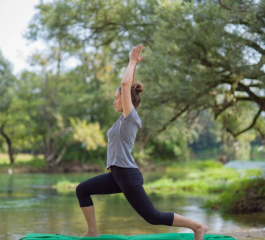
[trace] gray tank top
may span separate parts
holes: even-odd
[[[120,117],[112,126],[107,133],[108,138],[107,157],[107,170],[110,166],[115,165],[119,167],[130,168],[138,168],[132,156],[132,151],[134,144],[137,132],[139,128],[142,128],[142,122],[140,118],[137,113],[136,109],[133,106],[133,108],[129,115],[125,118],[123,117],[123,113]]]

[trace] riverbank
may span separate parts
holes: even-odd
[[[64,173],[87,172],[97,172],[102,171],[103,166],[95,163],[91,164],[86,163],[82,164],[77,161],[66,162],[66,161],[62,162],[56,166],[52,167],[48,167],[42,155],[34,156],[30,154],[17,154],[14,165],[9,163],[9,159],[7,154],[0,154],[0,173]]]
[[[9,158],[7,154],[0,154],[0,173],[71,173],[94,172],[102,172],[106,171],[106,167],[104,161],[99,162],[93,161],[82,163],[78,161],[61,161],[58,165],[51,167],[47,166],[45,161],[43,155],[34,156],[30,154],[17,154],[14,165],[9,163]],[[162,164],[155,164],[152,162],[145,162],[145,166],[140,166],[140,171],[151,171],[155,169],[155,167]]]
[[[264,230],[252,230],[240,232],[224,232],[220,233],[208,232],[206,233],[211,234],[224,235],[231,236],[238,240],[265,240],[265,227]]]
[[[81,165],[80,163],[70,162],[72,163],[66,163],[62,165],[61,165],[53,167],[40,166],[42,167],[27,164],[13,165],[8,165],[2,166],[0,164],[0,173],[15,173],[13,174],[20,173],[71,173],[92,172],[98,172],[102,171],[102,167],[96,164],[89,164],[91,165],[85,164]]]

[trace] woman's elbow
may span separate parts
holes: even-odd
[[[131,85],[131,83],[127,82],[122,82],[121,85],[123,87],[130,87]]]

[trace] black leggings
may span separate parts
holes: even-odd
[[[111,166],[111,172],[96,176],[85,181],[79,184],[76,189],[76,192],[80,207],[86,207],[94,205],[90,196],[90,195],[123,193],[128,201],[138,214],[144,218],[148,223],[155,225],[165,225],[172,226],[174,217],[174,213],[163,212],[159,212],[153,205],[151,201],[145,192],[143,186],[143,178],[141,173],[138,168],[123,168],[115,166]]]

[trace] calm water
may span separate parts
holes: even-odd
[[[86,225],[80,209],[78,203],[75,193],[60,193],[50,187],[62,179],[65,179],[76,182],[80,182],[96,174],[81,174],[15,174],[11,175],[5,174],[0,174],[0,239],[11,240],[17,240],[22,237],[31,232],[38,233],[57,233],[66,235],[79,236],[86,232]],[[203,197],[199,198],[185,197],[176,196],[172,197],[158,197],[154,195],[149,195],[154,204],[160,211],[170,211],[175,212],[197,221],[207,223],[209,227],[209,232],[229,232],[251,229],[262,229],[265,225],[265,214],[237,215],[222,215],[216,212],[208,212],[199,207],[204,201]],[[95,205],[98,228],[101,234],[116,234],[129,235],[173,232],[191,232],[184,228],[176,228],[165,226],[151,226],[138,216],[130,206],[122,195],[104,196],[92,196]],[[145,182],[151,181],[159,177],[159,173],[152,174],[144,174]]]

